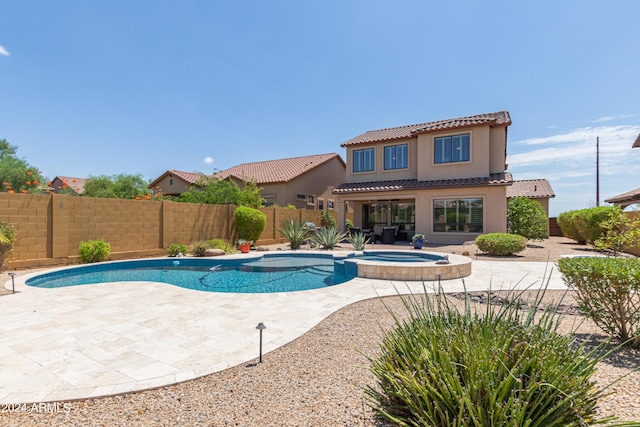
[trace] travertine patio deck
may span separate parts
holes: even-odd
[[[253,360],[257,357],[259,333],[254,326],[264,321],[264,353],[271,351],[303,334],[330,314],[351,303],[372,297],[423,291],[423,282],[395,282],[359,278],[337,286],[309,291],[268,294],[230,294],[196,291],[165,284],[144,282],[112,283],[52,289],[30,288],[23,283],[27,275],[16,276],[16,294],[0,297],[0,403],[66,401],[146,389],[188,380]],[[551,263],[474,261],[472,276],[441,282],[445,292],[506,288],[540,287],[548,281],[549,289],[566,289],[559,273]],[[11,289],[11,281],[4,285]]]

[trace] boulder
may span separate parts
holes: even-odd
[[[205,257],[209,257],[225,255],[225,251],[221,249],[213,249],[209,248],[211,249],[206,249],[204,255]]]

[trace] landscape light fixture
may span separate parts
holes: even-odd
[[[12,280],[12,293],[15,294],[15,287],[14,278],[16,274],[15,272],[11,272],[9,273],[8,273]]]
[[[263,330],[267,328],[266,327],[263,322],[260,322],[256,327],[256,329],[258,329],[260,333],[259,350],[259,363],[262,363],[262,342]]]

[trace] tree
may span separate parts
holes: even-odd
[[[140,174],[135,175],[131,174],[118,174],[110,177],[104,175],[96,176],[92,176],[88,178],[84,185],[83,196],[89,197],[112,198],[125,199],[150,198],[151,193],[147,186],[148,182],[144,180]]]
[[[263,200],[261,197],[261,189],[254,180],[248,181],[243,179],[243,184],[241,188],[234,180],[224,180],[214,175],[212,176],[203,176],[197,181],[195,186],[191,187],[187,192],[181,194],[177,201],[191,203],[214,204],[232,204],[238,206],[245,206],[255,208],[260,208],[263,204]]]
[[[223,180],[215,176],[202,176],[196,183],[196,185],[192,187],[186,192],[181,194],[177,201],[190,203],[213,204],[233,204],[237,205],[240,195],[240,190],[238,186],[234,181],[228,180]]]
[[[41,183],[46,182],[37,168],[28,164],[25,160],[16,157],[17,147],[8,143],[6,139],[0,139],[0,191],[12,193],[39,193],[43,191]]]
[[[542,240],[547,238],[547,215],[541,204],[534,200],[524,197],[514,197],[509,200],[507,212],[507,219],[510,233],[520,235],[530,240]]]

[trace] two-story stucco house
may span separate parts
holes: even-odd
[[[353,207],[354,225],[377,235],[393,227],[396,240],[409,239],[416,233],[425,234],[428,241],[433,243],[456,244],[475,239],[480,234],[495,232],[506,232],[507,188],[513,181],[506,164],[507,130],[512,121],[507,111],[491,113],[378,130],[368,131],[340,145],[346,148],[347,170],[346,181],[333,191],[337,198],[339,224],[344,224],[345,203]]]

